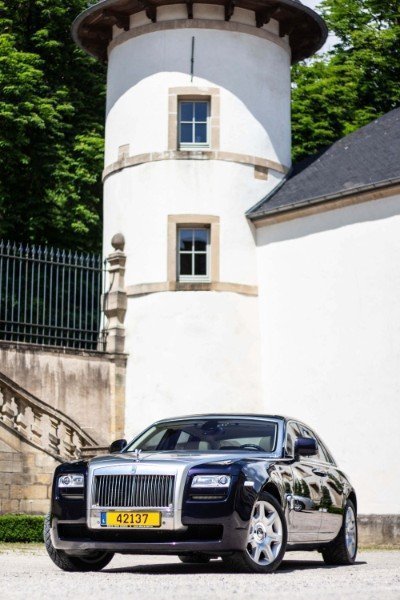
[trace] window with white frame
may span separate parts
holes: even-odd
[[[210,282],[210,229],[206,227],[180,227],[178,230],[178,258],[177,262],[178,272],[178,280],[181,282]]]
[[[209,147],[209,130],[210,102],[207,100],[183,100],[179,102],[179,146],[181,149],[197,147]]]

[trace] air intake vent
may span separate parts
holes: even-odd
[[[173,503],[174,485],[175,477],[170,475],[101,475],[94,477],[93,490],[93,504],[101,507],[148,508],[158,508],[167,507]]]

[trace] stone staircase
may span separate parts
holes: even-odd
[[[72,419],[67,415],[34,396],[0,372],[0,514],[11,512],[44,513],[48,510],[52,478],[55,466],[62,462],[79,458],[84,453],[86,458],[97,454],[100,448],[95,439],[86,432]]]
[[[70,417],[31,394],[0,372],[0,423],[15,434],[28,442],[36,448],[61,461],[70,459],[79,458],[81,449],[88,446],[97,446],[96,441],[87,433]]]

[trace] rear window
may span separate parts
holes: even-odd
[[[131,443],[125,451],[129,452],[138,449],[145,451],[197,451],[201,452],[208,451],[214,452],[247,451],[253,451],[272,453],[276,450],[278,424],[272,421],[244,419],[196,419],[185,421],[167,422],[154,425]]]

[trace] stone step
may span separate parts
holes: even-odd
[[[100,453],[103,448],[95,446],[97,441],[66,414],[47,404],[21,387],[7,376],[0,372],[0,394],[2,401],[0,416],[0,513],[21,512],[44,514],[49,508],[54,470],[63,460],[74,460],[81,445],[94,445],[86,455],[90,457]]]
[[[106,454],[110,453],[109,452],[109,447],[107,446],[88,446],[81,449],[81,457],[84,459],[89,459],[99,455]]]

